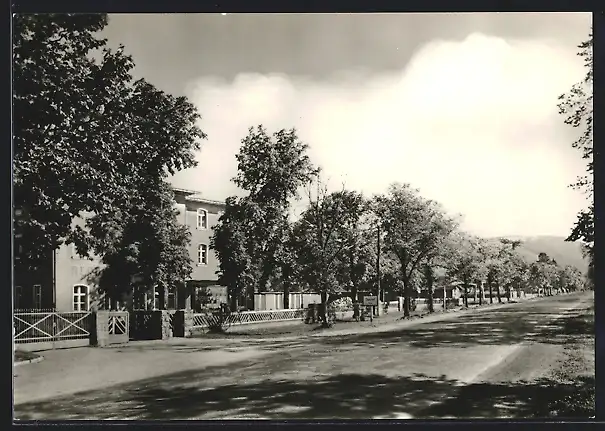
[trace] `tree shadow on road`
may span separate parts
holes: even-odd
[[[593,335],[595,333],[592,307],[571,310],[556,319],[551,312],[539,310],[520,310],[513,307],[482,312],[472,311],[445,321],[420,323],[410,327],[383,332],[356,334],[343,337],[324,337],[322,343],[329,345],[341,345],[353,342],[374,344],[375,343],[401,343],[423,348],[444,347],[464,347],[482,345],[509,345],[524,342],[533,342],[562,345],[575,341],[580,337]]]
[[[195,419],[241,419],[252,418],[275,419],[348,419],[395,418],[404,413],[416,418],[496,418],[500,417],[529,418],[548,418],[557,401],[582,390],[594,392],[594,378],[583,379],[574,385],[545,380],[512,384],[495,384],[481,383],[459,388],[459,382],[444,377],[431,377],[419,374],[409,377],[388,377],[381,375],[340,374],[328,376],[312,376],[307,379],[268,379],[252,382],[246,380],[246,369],[233,369],[231,374],[239,374],[240,383],[211,387],[213,370],[207,369],[202,371],[186,372],[68,396],[53,400],[17,405],[14,416],[19,420],[129,419],[152,420]],[[593,411],[577,409],[568,415],[588,418]]]

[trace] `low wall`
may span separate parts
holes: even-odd
[[[40,342],[17,344],[16,346],[16,350],[34,352],[49,350],[82,347],[90,346],[91,344],[90,339],[74,339],[72,340],[64,340],[52,342]]]

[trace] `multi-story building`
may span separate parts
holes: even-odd
[[[132,298],[123,298],[121,304],[106,300],[97,288],[98,284],[98,272],[103,267],[99,258],[88,259],[79,257],[73,245],[64,245],[58,249],[35,269],[22,269],[17,260],[14,264],[14,309],[53,309],[59,311],[81,311],[90,309],[123,306],[132,306]],[[185,286],[172,289],[165,295],[153,289],[144,302],[145,306],[156,308],[199,308],[201,301],[219,304],[227,301],[225,288],[218,285],[218,261],[214,252],[210,250],[210,240],[213,226],[224,209],[224,202],[210,200],[203,198],[199,192],[175,188],[175,205],[178,210],[178,221],[189,227],[191,234],[189,252],[193,268],[191,278]],[[83,219],[75,219],[74,223],[83,224]],[[20,212],[14,213],[18,217]]]
[[[189,227],[191,234],[191,241],[189,250],[191,259],[193,263],[193,270],[185,291],[177,292],[185,296],[184,306],[198,309],[201,305],[202,297],[211,296],[210,302],[216,304],[227,303],[226,288],[219,286],[217,272],[219,268],[219,264],[216,254],[210,250],[210,241],[213,233],[212,228],[217,222],[225,207],[224,202],[205,199],[200,193],[195,191],[175,188],[176,207],[179,212],[178,221]]]

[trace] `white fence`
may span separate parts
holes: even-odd
[[[286,309],[284,310],[252,311],[247,311],[230,314],[227,320],[227,324],[232,325],[242,325],[258,323],[264,323],[297,320],[302,320],[306,314],[306,309]],[[207,328],[210,323],[210,319],[215,319],[215,317],[211,315],[203,313],[194,313],[193,318],[193,329],[198,329]]]
[[[14,327],[15,333],[14,340],[16,344],[36,343],[55,342],[68,340],[89,339],[91,327],[91,312],[66,312],[44,311],[30,311],[16,310],[13,317]]]
[[[255,294],[254,307],[255,311],[289,310],[284,308],[284,293],[274,292],[269,292],[267,293]],[[297,309],[306,308],[309,304],[321,302],[321,297],[319,294],[309,293],[289,293],[289,309]]]

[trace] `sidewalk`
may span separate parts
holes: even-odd
[[[114,348],[100,348],[86,347],[46,351],[43,354],[45,361],[16,368],[14,374],[14,404],[37,401],[61,396],[150,378],[213,366],[221,366],[231,363],[264,356],[270,352],[252,348],[241,351],[205,350],[198,339],[196,344],[192,343],[181,347],[164,343],[163,345],[143,344],[137,346],[136,344]]]

